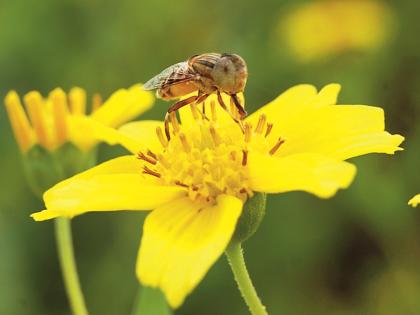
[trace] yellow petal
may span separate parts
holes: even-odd
[[[256,153],[252,153],[249,157],[248,164],[251,187],[254,191],[273,193],[278,193],[292,191],[305,191],[323,198],[328,198],[333,196],[339,188],[348,188],[354,177],[356,172],[355,166],[349,163],[332,159],[328,157],[317,154],[297,154],[284,157],[276,157]]]
[[[122,134],[133,140],[132,144],[137,143],[136,153],[141,150],[148,149],[154,151],[162,151],[162,145],[159,141],[156,132],[156,128],[160,127],[163,128],[164,126],[163,122],[159,121],[139,121],[135,122],[128,123],[119,128],[118,131]]]
[[[62,212],[58,211],[50,210],[44,210],[34,213],[32,213],[31,216],[35,221],[43,221],[63,216]]]
[[[44,195],[44,200],[47,210],[31,215],[36,221],[44,220],[59,216],[70,217],[90,211],[138,210],[148,210],[159,206],[167,202],[185,195],[184,189],[180,187],[161,186],[158,182],[154,180],[149,176],[141,175],[142,163],[133,156],[125,156],[111,160],[66,180],[59,183],[47,191]]]
[[[132,153],[137,153],[139,148],[142,144],[127,136],[113,128],[104,125],[96,121],[89,117],[79,116],[70,116],[68,120],[70,132],[69,140],[83,150],[88,151],[97,143],[102,141],[112,145],[119,144],[123,146]]]
[[[288,90],[272,102],[263,107],[247,119],[255,125],[261,114],[267,115],[267,121],[274,124],[268,139],[274,144],[280,136],[285,142],[275,155],[279,156],[307,152],[318,153],[340,159],[346,159],[356,156],[369,153],[392,153],[402,149],[397,146],[405,139],[399,135],[392,135],[385,132],[384,113],[381,108],[363,105],[335,105],[340,88],[339,84],[328,84],[317,94],[315,87],[308,85],[299,85]]]
[[[384,113],[382,108],[362,105],[338,105],[334,106],[326,106],[309,109],[301,113],[300,117],[292,124],[286,124],[279,126],[276,130],[276,137],[280,136],[286,140],[283,146],[278,152],[279,157],[291,154],[307,152],[318,153],[330,156],[337,159],[346,159],[368,153],[386,153],[391,154],[398,150],[402,150],[399,147],[404,138],[398,135],[392,135],[384,131]],[[273,132],[270,136],[274,137]]]
[[[242,209],[242,201],[234,197],[226,195],[220,195],[215,206],[209,207],[202,203],[192,202],[189,198],[184,198],[174,201],[154,210],[146,219],[136,269],[138,277],[143,284],[154,287],[158,287],[164,292],[169,303],[174,308],[180,307],[185,298],[197,285],[202,279],[210,268],[224,251],[231,238]]]
[[[57,147],[58,147],[64,143],[68,140],[68,126],[67,119],[69,114],[68,109],[67,100],[65,92],[61,88],[57,88],[51,91],[49,95],[49,99],[51,99],[54,122],[55,139]]]
[[[416,207],[420,202],[420,194],[415,195],[412,199],[409,199],[411,200],[407,203],[410,205],[414,207]]]
[[[312,107],[313,106],[321,106],[332,105],[336,104],[339,92],[340,92],[341,88],[340,84],[336,84],[332,83],[334,84],[329,84],[322,88],[317,95],[311,102]]]
[[[77,115],[85,115],[86,111],[86,91],[83,89],[79,87],[73,87],[69,92],[68,96],[70,108],[72,114]]]
[[[18,95],[15,91],[9,91],[5,98],[5,103],[7,111],[13,130],[16,139],[22,152],[26,153],[32,146],[35,142],[35,138],[33,130],[30,124],[27,116],[22,106],[20,99]]]
[[[275,127],[280,126],[297,116],[304,110],[307,108],[311,101],[313,101],[317,94],[316,88],[312,85],[302,84],[290,88],[280,95],[275,99],[258,110],[248,117],[246,120],[255,123],[257,122],[261,114],[265,114],[270,122],[274,123]]]
[[[106,125],[113,127],[117,127],[130,120],[133,119],[150,108],[153,104],[154,100],[153,94],[151,92],[143,90],[141,85],[139,84],[127,89],[121,89],[112,94],[110,98],[98,109],[91,115],[92,118]]]
[[[39,143],[43,146],[49,150],[54,149],[55,144],[52,138],[52,131],[49,124],[49,119],[48,111],[45,105],[45,101],[42,96],[38,91],[31,91],[24,96],[24,101],[28,111],[29,116]]]

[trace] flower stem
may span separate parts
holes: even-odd
[[[226,250],[226,254],[230,265],[232,270],[239,289],[245,301],[249,308],[252,315],[266,315],[268,314],[265,307],[262,303],[258,296],[256,291],[253,285],[245,264],[241,243],[237,242],[232,242]]]
[[[70,219],[66,218],[57,218],[55,221],[55,233],[60,264],[66,291],[73,315],[88,315],[88,312],[86,308],[84,298],[81,289],[78,275],[75,262],[72,239]]]
[[[152,314],[165,315],[169,315],[173,314],[168,305],[161,291],[153,288],[147,287],[139,287],[137,295],[131,315],[145,315]]]

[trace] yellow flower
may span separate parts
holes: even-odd
[[[418,194],[413,197],[413,198],[409,200],[408,204],[414,207],[416,207],[420,202],[420,194]]]
[[[318,93],[312,85],[300,85],[292,88],[247,118],[241,128],[217,105],[214,98],[205,106],[206,119],[201,116],[196,105],[180,110],[182,125],[171,115],[171,139],[165,138],[161,121],[146,121],[131,123],[122,127],[119,132],[114,133],[98,125],[93,128],[101,129],[110,142],[120,142],[134,154],[111,160],[60,183],[45,193],[44,199],[47,210],[32,214],[35,220],[40,221],[60,216],[71,217],[90,211],[139,210],[153,210],[146,219],[136,267],[137,276],[143,284],[162,289],[172,307],[179,307],[190,292],[197,286],[208,270],[225,250],[233,234],[244,203],[255,192],[277,193],[300,190],[308,192],[322,198],[332,197],[338,189],[348,187],[355,176],[356,168],[345,159],[373,152],[393,154],[399,147],[404,138],[384,131],[384,114],[381,108],[362,105],[334,105],[340,88],[336,83],[327,86]]]
[[[81,151],[89,151],[99,140],[95,134],[86,133],[83,127],[83,118],[87,116],[86,92],[82,88],[74,87],[67,95],[62,89],[57,88],[50,92],[47,98],[43,98],[38,91],[29,92],[23,98],[27,113],[25,113],[18,95],[15,91],[10,91],[5,98],[5,102],[11,124],[17,141],[22,152],[26,153],[36,144],[50,151],[54,151],[65,143],[70,142],[77,146]],[[150,92],[143,91],[140,84],[127,89],[121,89],[112,94],[110,98],[103,104],[99,95],[94,95],[92,101],[92,113],[87,117],[111,127],[117,127],[141,114],[152,106],[154,98]]]
[[[375,0],[322,0],[306,3],[298,7],[280,20],[278,31],[279,36],[285,39],[287,45],[298,60],[306,62],[350,51],[369,51],[380,46],[389,38],[392,28],[393,16],[389,7],[381,1]]]

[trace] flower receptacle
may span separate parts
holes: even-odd
[[[245,202],[242,212],[237,224],[236,229],[232,238],[231,243],[235,242],[242,243],[253,235],[258,229],[265,215],[266,203],[266,193],[254,193],[254,195]]]
[[[96,161],[96,150],[94,149],[86,152],[82,151],[73,144],[69,142],[66,142],[60,147],[53,151],[49,151],[40,145],[33,145],[23,156],[23,161],[25,173],[30,187],[33,192],[37,197],[41,198],[44,192],[59,182],[85,170],[95,165]]]

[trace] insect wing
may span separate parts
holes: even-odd
[[[145,83],[143,87],[144,90],[148,90],[159,89],[167,86],[192,80],[194,77],[194,73],[190,69],[188,62],[180,62],[169,67],[165,69],[160,73]]]
[[[196,63],[200,64],[212,69],[219,60],[221,56],[220,54],[216,53],[205,53],[207,54],[198,55],[192,58],[193,62]]]

